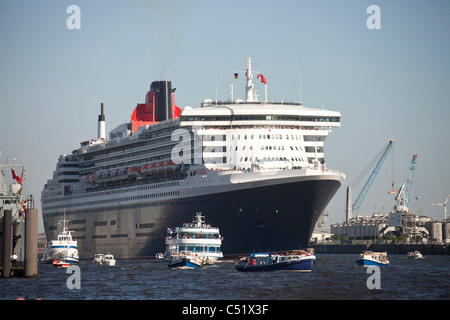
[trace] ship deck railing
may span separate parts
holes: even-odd
[[[273,175],[276,174],[277,178],[282,177],[289,177],[298,176],[299,174],[310,175],[344,175],[341,171],[333,169],[325,168],[302,167],[298,168],[291,169],[278,168],[262,170],[257,170],[253,171],[250,169],[218,169],[212,170],[218,173],[218,175],[230,175],[238,173],[248,173],[245,175],[239,176],[239,180],[254,180],[256,175],[260,178],[256,180],[269,180],[273,179]],[[247,175],[253,173],[253,175]]]

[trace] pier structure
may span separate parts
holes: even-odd
[[[22,199],[22,185],[25,178],[23,165],[15,164],[0,164],[0,278],[8,278],[14,276],[24,276],[29,277],[38,275],[37,255],[38,245],[37,241],[38,237],[38,210],[34,208],[34,203],[32,195],[27,199]],[[22,168],[22,173],[16,174],[15,170],[18,166]],[[12,180],[8,183],[7,176],[12,175]]]

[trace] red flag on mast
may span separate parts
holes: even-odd
[[[261,82],[265,84],[267,83],[267,82],[265,78],[262,74],[258,74],[257,78],[261,78]]]
[[[15,180],[20,184],[22,184],[22,179],[18,176],[16,175],[15,171],[11,168],[12,175]]]

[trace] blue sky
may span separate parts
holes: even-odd
[[[243,70],[246,56],[253,56],[255,69],[262,72],[270,85],[270,100],[299,101],[301,86],[303,105],[339,111],[342,115],[342,127],[333,131],[325,143],[327,166],[343,171],[348,179],[326,209],[332,222],[344,221],[345,189],[392,138],[396,139],[394,150],[394,179],[397,187],[406,180],[412,154],[418,154],[415,189],[411,209],[434,218],[442,218],[442,208],[430,204],[443,201],[450,192],[450,176],[448,166],[450,155],[450,143],[448,127],[450,117],[450,2],[445,0],[387,1],[372,0],[322,1],[263,1],[244,0],[208,1],[204,0],[182,1],[85,1],[81,0],[25,1],[0,0],[0,149],[3,162],[24,162],[27,173],[24,191],[40,200],[40,192],[55,168],[57,157],[78,148],[81,141],[97,137],[97,116],[102,101],[105,105],[107,131],[128,121],[135,105],[142,102],[153,80],[170,80],[177,89],[175,98],[178,106],[197,106],[206,98],[217,99],[228,99],[228,84],[234,83],[235,98],[243,98],[244,83],[233,79],[234,70]],[[391,159],[388,157],[360,209],[360,213],[372,213],[375,206],[386,213],[392,209],[393,199],[387,193],[392,181]],[[368,6],[379,5],[381,12],[381,30],[369,30],[366,25]],[[69,30],[65,24],[70,15],[66,11],[71,4],[79,5],[81,13],[81,30]],[[264,89],[257,86],[261,97]]]

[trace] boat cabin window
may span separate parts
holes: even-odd
[[[198,233],[180,232],[178,238],[176,235],[172,234],[173,239],[174,238],[183,239],[219,239],[220,237],[221,236],[217,234],[213,234],[207,233],[209,234],[202,233]]]

